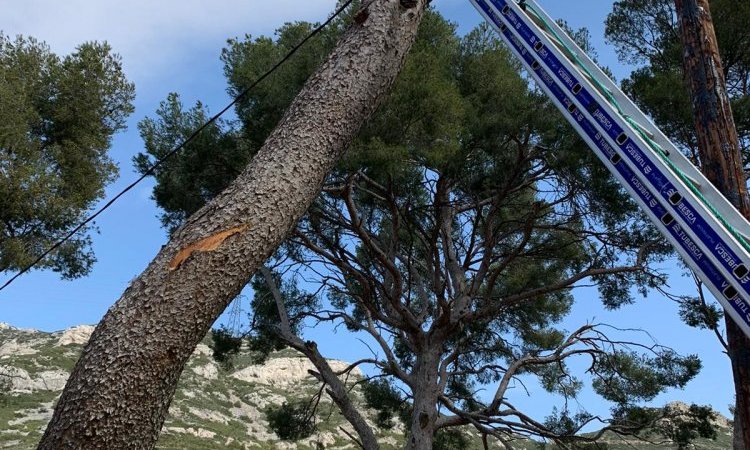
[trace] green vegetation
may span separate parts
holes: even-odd
[[[32,38],[20,37],[13,39],[0,33],[0,124],[0,193],[0,272],[20,270],[33,261],[71,229],[80,223],[87,212],[103,195],[105,186],[115,179],[118,169],[107,154],[113,135],[124,128],[126,118],[133,110],[134,86],[125,79],[119,58],[106,43],[91,42],[80,45],[73,53],[62,58],[52,53],[47,45]],[[84,233],[69,240],[36,267],[59,271],[64,278],[79,277],[88,273],[94,260],[89,237]]]
[[[297,401],[292,403],[285,402],[281,405],[272,405],[267,408],[266,413],[270,428],[283,440],[287,440],[294,441],[306,438],[313,434],[315,430],[314,415],[309,402],[301,401]]]
[[[231,375],[251,366],[252,354],[245,348],[235,357],[235,368],[229,371],[220,369],[216,372],[200,372],[207,365],[214,367],[207,344],[211,342],[209,337],[190,360],[180,380],[170,412],[157,445],[159,450],[245,449],[246,445],[261,449],[276,449],[284,441],[272,431],[266,410],[274,406],[303,404],[318,390],[318,385],[309,377],[289,384],[269,385],[272,377],[258,379],[254,382],[243,381]],[[52,413],[52,407],[60,391],[35,390],[6,392],[0,405],[0,447],[22,450],[35,448],[44,426]],[[8,357],[0,356],[0,367],[17,367],[20,363],[32,368],[31,377],[61,368],[55,364],[67,359],[66,366],[72,365],[83,347],[77,344],[62,346],[57,345],[60,334],[35,333],[0,329],[0,343],[16,340],[25,342],[38,353],[13,358],[13,364]],[[319,444],[328,449],[344,448],[351,445],[351,440],[339,430],[347,423],[325,395],[316,411],[314,434],[296,444],[298,450],[319,450]],[[475,450],[482,450],[481,438],[468,428],[438,434],[435,448]],[[353,392],[372,422],[379,420],[379,411],[366,407],[374,398],[393,397],[393,391],[379,382],[359,383]],[[678,447],[631,440],[606,432],[604,438],[609,450],[624,450],[634,447],[649,450],[661,450]],[[395,420],[391,428],[378,430],[383,450],[399,450],[405,437],[403,427]],[[731,430],[723,425],[718,428],[717,440],[699,438],[695,440],[697,450],[715,450],[729,448]],[[299,360],[301,355],[289,350],[269,354],[269,361],[281,359],[285,361]],[[512,443],[517,450],[535,450],[541,448],[534,442],[518,438]],[[662,442],[661,434],[654,434],[649,439]],[[671,429],[679,433],[680,423],[675,421]],[[38,355],[56,356],[35,362]],[[399,408],[399,403],[391,403],[393,411]],[[389,402],[374,402],[381,405]]]

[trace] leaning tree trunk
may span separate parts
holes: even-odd
[[[183,368],[194,349],[229,302],[236,297],[260,265],[271,255],[316,197],[326,176],[391,86],[414,39],[426,0],[373,0],[357,16],[328,59],[308,81],[259,153],[233,184],[188,220],[99,323],[72,373],[38,448],[45,449],[153,449]]]
[[[750,206],[737,133],[728,96],[716,37],[710,13],[709,0],[675,0],[683,47],[683,64],[686,77],[692,91],[694,120],[698,139],[702,170],[706,176],[745,217],[750,219]],[[750,364],[750,340],[730,317],[725,316],[729,351],[733,371],[736,397],[734,449],[747,449],[750,442]]]

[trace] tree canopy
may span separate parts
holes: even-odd
[[[134,86],[125,78],[119,58],[106,43],[83,43],[70,55],[60,57],[51,52],[47,45],[34,39],[20,36],[14,39],[0,33],[0,167],[0,271],[20,270],[26,267],[82,220],[86,212],[103,196],[105,186],[117,177],[117,167],[107,154],[114,134],[125,127],[125,120],[133,110]],[[67,241],[36,267],[53,269],[67,278],[80,277],[88,272],[94,260],[89,237],[85,233]]]
[[[606,22],[606,34],[608,41],[615,45],[619,55],[626,61],[639,67],[623,83],[624,90],[644,111],[650,115],[667,136],[693,156],[695,164],[700,164],[698,156],[692,112],[692,101],[682,72],[682,52],[674,2],[670,0],[622,0],[616,2]],[[750,36],[746,25],[750,19],[750,3],[730,0],[713,0],[711,4],[711,11],[719,44],[724,71],[745,161],[750,150]]]
[[[322,194],[252,286],[255,293],[250,340],[272,334],[311,358],[338,405],[346,403],[314,344],[299,338],[300,322],[341,324],[373,345],[373,355],[361,361],[373,377],[364,388],[368,405],[379,410],[378,426],[389,427],[397,417],[405,422],[410,448],[454,448],[461,436],[452,430],[461,425],[506,442],[525,435],[564,444],[592,439],[577,435],[583,426],[599,420],[585,411],[562,407],[546,418],[533,418],[509,402],[509,390],[519,376],[533,377],[568,405],[588,380],[595,391],[612,405],[612,418],[600,424],[619,433],[633,433],[663,416],[665,410],[642,407],[666,389],[683,386],[701,369],[697,356],[682,356],[637,336],[622,341],[622,332],[606,325],[585,323],[569,331],[559,325],[574,303],[572,290],[584,280],[595,281],[603,304],[612,309],[632,301],[632,290],[661,286],[663,279],[653,268],[672,251],[542,93],[534,89],[511,54],[485,25],[460,38],[453,25],[431,10],[422,22],[418,38],[391,94],[350,147],[348,156],[329,177]],[[243,101],[237,109],[238,124],[220,123],[183,155],[156,171],[155,199],[165,211],[163,221],[171,230],[232,180],[243,161],[251,157],[331,43],[331,36],[323,36],[291,61],[288,68]],[[311,25],[297,22],[279,29],[276,41],[265,38],[232,40],[222,56],[231,92],[237,92]],[[140,123],[147,151],[135,159],[142,171],[206,115],[201,103],[185,111],[176,94],[164,101],[155,118]],[[568,361],[587,358],[588,375],[578,373]],[[303,275],[309,294],[290,286]],[[294,406],[286,405],[284,418],[299,415]],[[269,352],[273,345],[255,350]]]

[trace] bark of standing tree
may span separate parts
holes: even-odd
[[[675,0],[683,47],[683,67],[692,92],[694,118],[703,173],[730,201],[746,218],[750,219],[750,207],[737,134],[728,95],[708,0]],[[732,319],[726,316],[727,337],[735,385],[736,399],[734,449],[745,449],[744,443],[750,442],[750,345],[750,341]]]
[[[223,193],[190,218],[101,320],[73,371],[40,444],[39,449],[153,449],[185,363],[218,316],[287,235],[317,195],[325,177],[390,88],[413,41],[427,0],[375,0],[367,2],[325,63],[310,78],[262,149],[239,178]]]
[[[377,450],[380,446],[373,431],[349,396],[349,390],[346,385],[332,369],[327,359],[320,354],[315,343],[311,341],[305,342],[293,332],[281,292],[274,279],[271,271],[266,266],[260,266],[259,271],[264,278],[277,306],[279,321],[278,332],[281,338],[292,348],[305,355],[318,371],[309,371],[317,380],[328,386],[326,391],[338,407],[342,414],[354,428],[361,439],[356,443],[364,450]],[[357,365],[351,365],[352,370]]]

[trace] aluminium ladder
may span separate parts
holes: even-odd
[[[731,317],[750,338],[750,224],[731,204],[672,143],[533,0],[470,0],[494,29],[499,33],[536,81],[580,135],[637,202],[664,236],[668,239],[689,266],[717,298]]]

